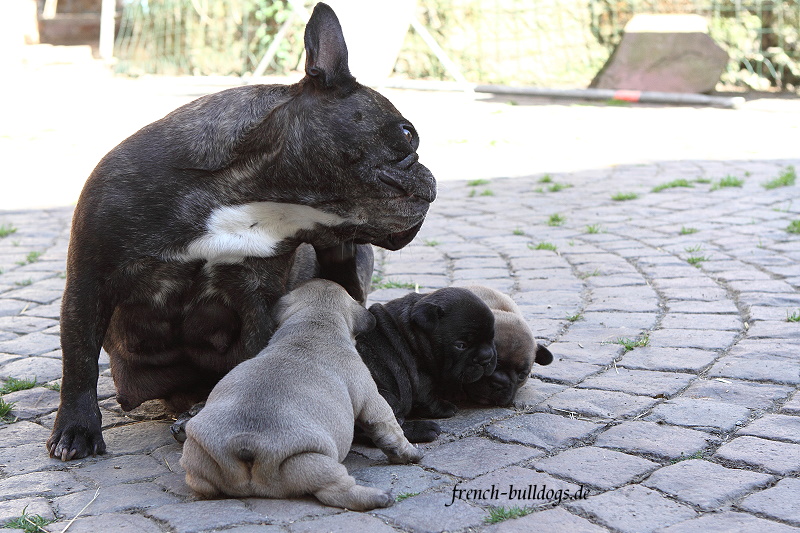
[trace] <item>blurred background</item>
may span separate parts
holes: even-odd
[[[466,80],[472,83],[575,88],[587,87],[620,41],[626,23],[636,14],[697,14],[707,20],[709,36],[729,54],[729,62],[717,90],[772,90],[796,92],[800,84],[800,0],[341,0],[334,7],[344,20],[341,5],[350,5],[369,22],[355,22],[356,30],[375,25],[387,32],[391,23],[401,27],[396,60],[392,66],[394,77],[431,80],[454,80],[454,72],[443,63],[450,59]],[[115,73],[125,75],[252,75],[269,51],[270,58],[257,74],[286,75],[302,67],[304,15],[314,2],[279,0],[3,0],[4,10],[12,4],[35,6],[38,35],[26,38],[44,43],[98,46],[103,1],[114,16],[113,55]],[[348,43],[352,38],[343,19]]]

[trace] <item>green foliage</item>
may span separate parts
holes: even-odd
[[[586,232],[589,234],[597,234],[601,232],[601,228],[600,224],[593,224],[591,225],[587,225],[586,228]]]
[[[476,180],[471,180],[467,182],[467,185],[473,187],[478,186],[485,185],[490,183],[490,180],[484,179],[474,179]]]
[[[652,192],[659,192],[666,189],[683,187],[684,188],[692,188],[693,186],[688,180],[684,179],[678,179],[670,182],[665,183],[658,185],[652,189]]]
[[[583,314],[581,313],[577,313],[573,315],[567,315],[566,318],[568,321],[573,322],[583,319]]]
[[[0,224],[0,238],[4,238],[9,236],[17,231],[17,228],[12,225],[14,224],[7,224],[3,223],[5,224]]]
[[[800,234],[800,220],[794,220],[787,226],[786,231],[790,233],[799,234]]]
[[[741,179],[731,175],[727,175],[718,182],[711,186],[712,191],[718,190],[722,188],[733,187],[742,187],[744,181]]]
[[[566,218],[559,214],[556,213],[549,216],[548,223],[547,221],[548,226],[561,226],[566,220]]]
[[[626,201],[633,200],[639,198],[639,195],[636,193],[624,193],[620,192],[613,195],[611,199],[615,201]]]
[[[795,184],[796,180],[796,172],[794,166],[788,166],[779,176],[769,181],[762,184],[764,188],[769,190],[781,187],[791,186]]]
[[[551,185],[546,188],[550,192],[558,192],[564,189],[570,188],[574,186],[570,184],[554,183],[552,183]]]
[[[0,421],[5,422],[13,422],[10,416],[10,412],[14,409],[15,402],[6,402],[0,397]]]
[[[378,289],[393,289],[397,288],[406,289],[416,289],[416,284],[409,282],[400,282],[391,280],[381,281],[375,283],[373,277],[373,288],[377,290]]]
[[[419,492],[406,492],[404,493],[400,493],[394,500],[398,503],[408,498],[415,496],[419,494]]]
[[[534,508],[522,508],[514,506],[507,509],[504,507],[494,507],[489,511],[489,515],[484,520],[485,523],[492,524],[511,519],[523,517],[533,512]]]
[[[27,505],[23,509],[20,517],[11,520],[2,525],[2,528],[19,529],[23,530],[26,533],[40,533],[47,530],[43,529],[43,528],[56,520],[51,519],[47,519],[39,515],[27,514]]]
[[[682,235],[687,235],[697,233],[699,230],[696,228],[682,226],[680,233]]]
[[[789,322],[800,322],[800,310],[796,311],[794,311],[791,315],[787,310],[787,317],[786,321]]]
[[[519,236],[524,235],[524,231],[523,230],[519,228],[515,228],[513,231],[513,235],[515,235]]]
[[[35,378],[31,380],[29,379],[18,379],[13,377],[9,377],[0,389],[0,394],[7,394],[7,393],[30,389],[37,385],[37,379]]]
[[[439,241],[432,239],[426,239],[425,238],[424,243],[427,246],[431,246],[431,247],[439,245],[440,243]]]
[[[625,349],[625,353],[639,347],[646,347],[649,343],[649,335],[646,334],[636,339],[632,339],[624,337],[619,338],[613,343],[622,345]]]
[[[553,181],[552,177],[548,174],[545,174],[545,175],[537,181],[540,183],[552,183]]]
[[[557,249],[556,245],[551,243],[545,242],[541,242],[535,245],[530,244],[527,246],[531,249],[538,250],[545,250],[556,251]]]

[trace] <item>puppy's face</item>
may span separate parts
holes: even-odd
[[[430,341],[438,369],[440,382],[452,386],[474,382],[494,372],[497,360],[497,354],[494,342],[494,317],[491,311],[482,301],[469,291],[458,288],[448,288],[433,292],[418,302],[412,311],[412,320],[415,325],[424,331]]]
[[[520,387],[527,381],[534,363],[546,365],[552,362],[552,355],[546,347],[537,344],[527,325],[522,318],[514,314],[495,310],[496,326],[495,342],[497,351],[497,365],[495,372],[463,387],[464,391],[469,399],[481,405],[507,406],[512,403]]]

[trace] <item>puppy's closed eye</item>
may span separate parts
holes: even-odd
[[[467,349],[468,346],[466,342],[462,341],[457,341],[454,343],[454,347],[458,350],[462,351]]]

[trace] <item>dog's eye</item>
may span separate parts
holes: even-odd
[[[518,378],[520,381],[525,380],[528,376],[529,378],[529,372],[523,371],[518,374]]]
[[[467,349],[467,345],[465,342],[461,341],[458,341],[454,343],[454,347],[458,350],[462,351]]]
[[[412,143],[414,138],[413,131],[408,127],[403,125],[402,130],[402,131],[404,135],[409,143]]]

